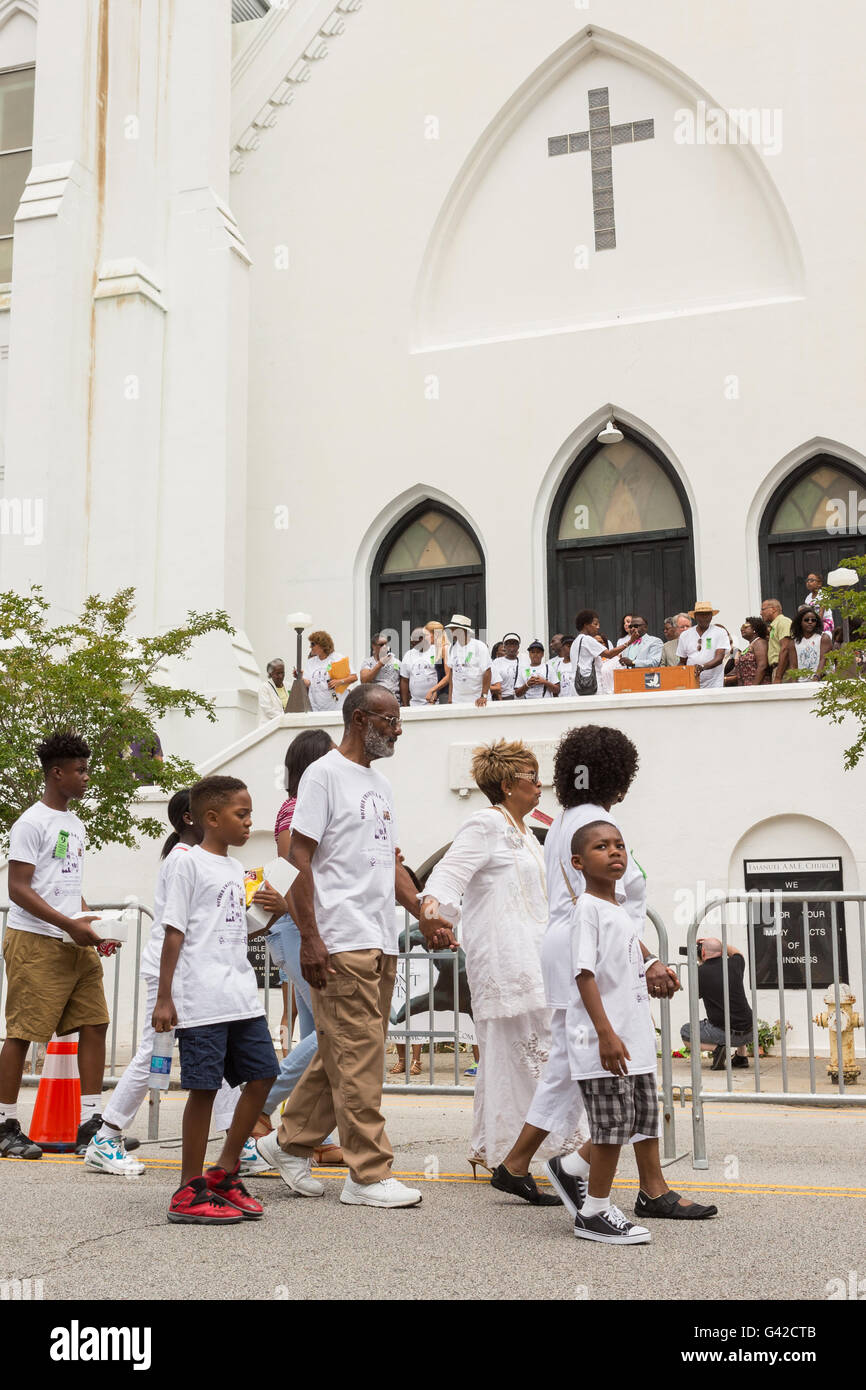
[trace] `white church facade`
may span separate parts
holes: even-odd
[[[864,185],[859,173],[864,16],[851,4],[823,23],[803,0],[647,5],[640,0],[434,0],[174,0],[0,0],[0,392],[3,463],[0,587],[42,583],[58,612],[71,613],[87,594],[135,584],[142,631],[171,625],[189,609],[227,608],[238,634],[203,644],[184,676],[216,700],[217,726],[160,731],[204,768],[243,775],[261,809],[249,862],[266,855],[292,716],[258,730],[255,692],[268,658],[295,659],[287,613],[305,610],[359,666],[374,632],[466,612],[493,643],[509,629],[545,640],[590,605],[612,637],[624,612],[641,611],[657,633],[665,616],[708,599],[732,633],[772,595],[790,614],[805,594],[804,577],[866,550],[859,523],[866,504]],[[411,712],[392,766],[406,861],[420,868],[445,846],[478,793],[466,787],[466,748],[499,733],[536,742],[546,769],[556,737],[576,719],[615,723],[637,740],[643,762],[623,820],[650,880],[650,900],[671,925],[686,888],[742,886],[745,859],[839,857],[846,889],[866,884],[858,773],[841,772],[847,731],[816,723],[804,688],[618,696],[521,710]],[[99,856],[98,889],[150,894],[156,852]],[[624,440],[605,447],[596,436],[612,415]]]

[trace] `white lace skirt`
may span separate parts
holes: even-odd
[[[514,1017],[476,1021],[480,1059],[475,1090],[473,1124],[469,1152],[492,1169],[500,1164],[517,1139],[533,1100],[536,1088],[549,1054],[550,1042],[549,1010],[545,1008],[531,1011]],[[537,1153],[535,1161],[542,1161],[555,1154],[572,1151],[586,1136],[582,1134],[563,1135],[551,1133]]]

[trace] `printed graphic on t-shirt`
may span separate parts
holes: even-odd
[[[61,832],[66,838],[66,853],[61,866],[61,873],[65,876],[75,876],[80,878],[84,848],[82,840],[73,831]]]
[[[375,824],[374,833],[374,840],[381,844],[390,845],[390,829],[391,815],[387,801],[378,791],[372,790],[365,793],[361,801],[360,811],[362,821],[374,820]]]
[[[635,933],[629,939],[627,951],[629,964],[633,967],[636,975],[635,996],[636,1003],[649,1003],[649,998],[645,983],[645,970],[642,952],[640,948],[637,934]]]
[[[218,905],[223,907],[224,913],[225,930],[219,937],[220,944],[235,945],[239,942],[246,945],[245,907],[243,889],[237,881],[233,879],[227,882],[220,891],[217,898]]]

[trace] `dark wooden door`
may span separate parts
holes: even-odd
[[[784,615],[792,617],[804,600],[806,592],[806,578],[809,573],[818,573],[826,579],[829,572],[841,566],[846,559],[866,553],[866,537],[828,536],[812,532],[782,536],[768,540],[762,562],[762,598],[779,598]]]
[[[556,547],[550,611],[551,631],[574,631],[575,614],[582,608],[594,609],[599,614],[602,631],[613,641],[618,634],[620,621],[625,613],[639,614],[646,618],[650,635],[661,636],[665,616],[690,609],[695,601],[693,552],[690,538],[685,533],[675,536],[645,534],[621,541],[565,542]]]
[[[401,657],[408,647],[408,637],[412,629],[434,619],[444,624],[456,613],[465,614],[470,620],[477,633],[486,628],[486,610],[484,576],[480,566],[463,571],[430,571],[422,575],[389,575],[380,579],[374,589],[371,617],[373,631],[388,629],[398,633],[398,646]]]

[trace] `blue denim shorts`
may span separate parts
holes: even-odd
[[[264,1014],[253,1018],[178,1029],[177,1034],[181,1065],[181,1087],[187,1090],[219,1090],[223,1077],[231,1087],[250,1081],[275,1078],[280,1070]]]

